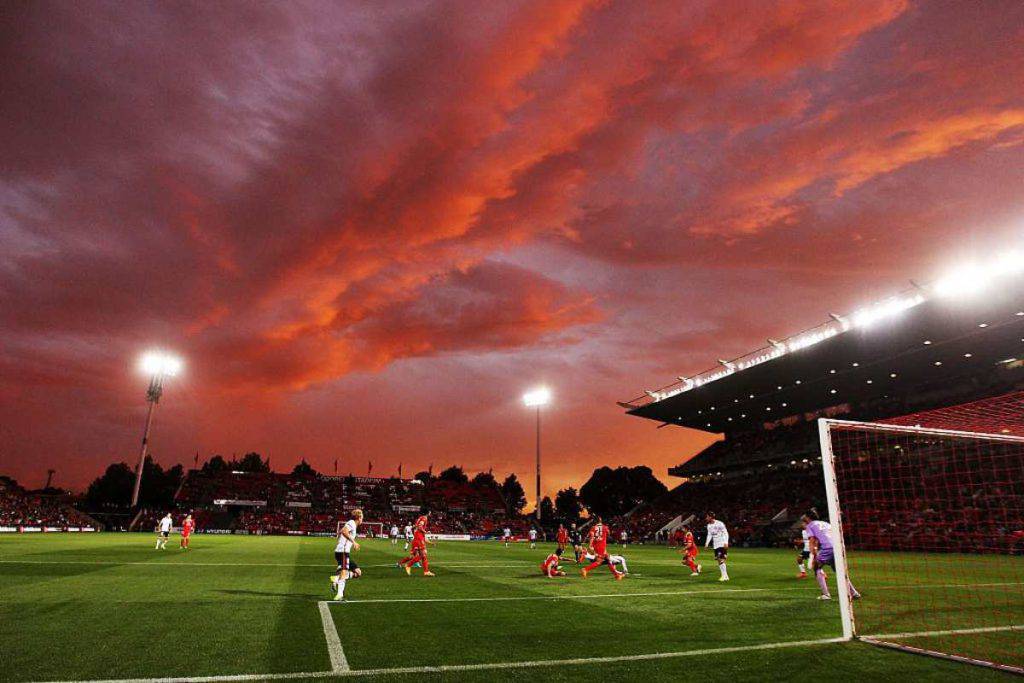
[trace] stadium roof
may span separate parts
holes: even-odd
[[[919,287],[847,316],[835,316],[823,325],[781,341],[770,340],[769,346],[731,361],[718,361],[720,366],[621,404],[631,415],[710,432],[732,432],[845,403],[853,404],[902,394],[946,382],[963,382],[1001,367],[1019,367],[1024,354],[1024,259],[1003,260],[999,267],[966,270],[926,287]]]

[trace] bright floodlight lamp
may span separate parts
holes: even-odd
[[[144,354],[140,361],[140,367],[146,373],[152,376],[158,375],[165,376],[176,376],[181,370],[182,366],[182,362],[179,358],[163,352],[155,351]]]
[[[181,359],[173,355],[160,351],[152,351],[144,354],[141,358],[139,364],[140,369],[151,377],[147,393],[147,401],[149,405],[136,473],[131,502],[132,507],[137,506],[141,485],[141,480],[148,448],[148,443],[154,415],[155,408],[162,394],[162,385],[164,377],[171,377],[179,374],[183,366]]]
[[[531,391],[523,395],[523,401],[525,406],[530,407],[538,407],[546,405],[551,401],[551,393],[549,389],[545,387],[542,387]]]
[[[966,265],[949,273],[934,284],[933,291],[941,297],[968,297],[983,291],[991,284],[991,271],[982,269],[975,265]]]
[[[541,520],[540,502],[541,498],[541,408],[551,402],[551,390],[546,387],[541,387],[523,394],[524,406],[536,408],[536,517],[539,524]]]

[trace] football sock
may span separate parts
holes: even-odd
[[[816,571],[816,579],[822,594],[827,596],[829,595],[829,591],[827,583],[824,572],[820,569]]]

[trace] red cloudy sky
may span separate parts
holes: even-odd
[[[112,459],[134,459],[143,426],[145,380],[134,368],[139,352],[158,345],[186,358],[185,374],[169,382],[156,422],[152,449],[165,466],[216,453],[260,451],[282,470],[303,457],[319,468],[390,473],[453,464],[531,479],[533,424],[519,397],[534,384],[549,384],[556,398],[545,419],[546,490],[581,482],[599,464],[650,464],[661,477],[712,437],[624,416],[614,403],[728,358],[904,287],[907,278],[928,279],[958,260],[1024,241],[1024,3],[875,1],[785,3],[648,1],[372,2],[7,2],[0,11],[0,471],[37,487],[52,466],[61,485],[81,488]]]

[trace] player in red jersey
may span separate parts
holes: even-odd
[[[557,531],[556,539],[559,555],[563,553],[568,544],[569,540],[568,530],[561,523]]]
[[[188,514],[182,524],[180,545],[181,549],[185,550],[189,549],[189,545],[190,537],[195,527],[195,523],[190,513]]]
[[[586,567],[581,570],[581,575],[586,579],[590,571],[607,562],[607,542],[609,535],[609,531],[608,526],[604,525],[601,518],[597,517],[596,522],[592,527],[589,534],[589,547],[590,553],[594,555],[595,559]],[[617,580],[622,580],[624,575],[616,570],[614,566],[609,561],[608,566]]]
[[[431,577],[435,576],[434,572],[429,571],[429,563],[427,555],[427,545],[429,542],[427,538],[428,513],[419,517],[414,524],[413,537],[410,549],[410,555],[398,562],[398,564],[405,569],[406,573],[411,575],[413,565],[418,562],[422,565],[423,571],[423,575]]]
[[[698,554],[698,547],[696,543],[691,528],[683,526],[682,531],[684,532],[683,537],[682,551],[684,555],[683,563],[691,569],[691,576],[698,576],[701,572],[701,565],[695,561]]]
[[[545,560],[541,564],[541,571],[547,578],[561,577],[567,576],[560,565],[561,556],[563,551],[560,547],[553,553],[549,554]]]

